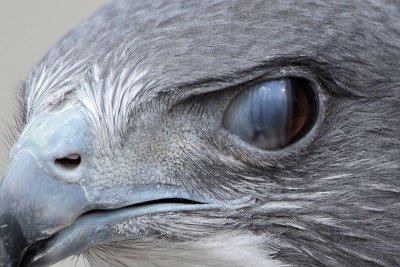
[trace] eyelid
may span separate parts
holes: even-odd
[[[317,90],[318,96],[324,103],[326,99],[337,94],[352,94],[347,92],[343,92],[338,88],[330,74],[329,70],[334,68],[324,62],[320,62],[310,57],[304,56],[283,56],[279,55],[270,57],[265,61],[259,64],[241,71],[215,76],[210,76],[203,79],[191,82],[176,84],[164,90],[162,94],[171,99],[170,104],[168,108],[172,108],[177,105],[193,97],[223,91],[239,92],[239,91],[257,83],[267,80],[278,79],[290,77],[309,80]],[[169,96],[170,92],[174,95]]]

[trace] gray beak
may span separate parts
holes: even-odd
[[[64,228],[76,219],[72,214],[78,215],[83,212],[88,208],[89,204],[81,187],[75,184],[68,184],[50,177],[37,162],[33,155],[26,151],[21,151],[16,156],[8,170],[0,186],[0,252],[1,266],[18,266],[21,257],[26,249],[39,240],[45,239]]]
[[[158,213],[190,211],[205,209],[219,209],[249,204],[249,198],[230,200],[222,204],[219,200],[203,197],[181,186],[158,183],[156,179],[151,180],[133,176],[128,179],[128,183],[114,183],[113,187],[97,189],[97,185],[105,184],[110,181],[94,174],[92,159],[93,155],[93,137],[89,126],[77,109],[69,107],[63,110],[36,117],[29,124],[19,138],[11,153],[12,161],[0,186],[0,266],[21,267],[47,266],[97,245],[122,240],[138,238],[142,233],[121,230],[121,225],[125,225],[138,217]]]
[[[12,153],[12,161],[0,185],[0,266],[18,266],[25,251],[33,244],[40,240],[46,239],[72,223],[81,214],[87,211],[90,207],[86,194],[79,182],[84,175],[81,167],[71,168],[58,164],[58,160],[74,155],[84,155],[83,149],[89,146],[89,133],[86,124],[76,109],[68,109],[51,116],[39,117],[27,127],[14,147]]]

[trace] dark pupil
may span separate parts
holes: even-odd
[[[311,123],[313,118],[312,112],[317,112],[312,109],[317,107],[313,101],[315,101],[315,95],[313,97],[311,88],[306,88],[307,84],[305,82],[301,83],[301,81],[296,80],[292,80],[292,85],[294,97],[293,98],[293,103],[292,118],[291,123],[288,128],[288,133],[290,141],[296,141],[300,137],[301,137],[304,131],[308,131]]]
[[[251,109],[252,111],[251,118],[254,129],[252,141],[258,143],[264,148],[271,149],[281,148],[296,141],[304,135],[309,129],[312,124],[315,105],[314,101],[315,97],[312,89],[306,81],[299,79],[283,79],[269,82],[263,90],[259,89],[253,91],[252,96],[254,105]]]
[[[286,128],[291,127],[293,99],[293,92],[290,81],[285,79],[286,80],[277,80],[257,85],[250,91],[250,101],[251,105],[249,107],[250,111],[249,113],[250,125],[252,128],[252,133],[251,140],[259,146],[267,148],[273,148],[277,146],[284,146],[287,142],[288,136]]]

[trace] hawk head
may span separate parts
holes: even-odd
[[[111,3],[61,39],[35,67],[25,82],[21,112],[24,127],[11,152],[11,161],[0,187],[0,259],[5,266],[48,266],[71,255],[82,254],[95,266],[269,266],[297,265],[302,266],[400,266],[400,176],[400,31],[399,4],[395,1],[373,1],[355,0],[351,2],[319,1],[134,1],[120,0]]]

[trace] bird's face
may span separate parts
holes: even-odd
[[[398,265],[400,222],[398,205],[400,188],[399,171],[399,117],[400,21],[397,16],[398,4],[358,1],[340,4],[329,1],[225,1],[189,1],[168,3],[115,1],[63,38],[35,68],[25,83],[22,114],[24,127],[11,152],[12,161],[0,186],[0,259],[12,266],[41,266],[54,263],[68,256],[84,252],[96,264],[125,264],[142,266],[162,263],[166,266],[201,264],[207,266],[259,266],[289,264],[304,266],[364,264]]]

